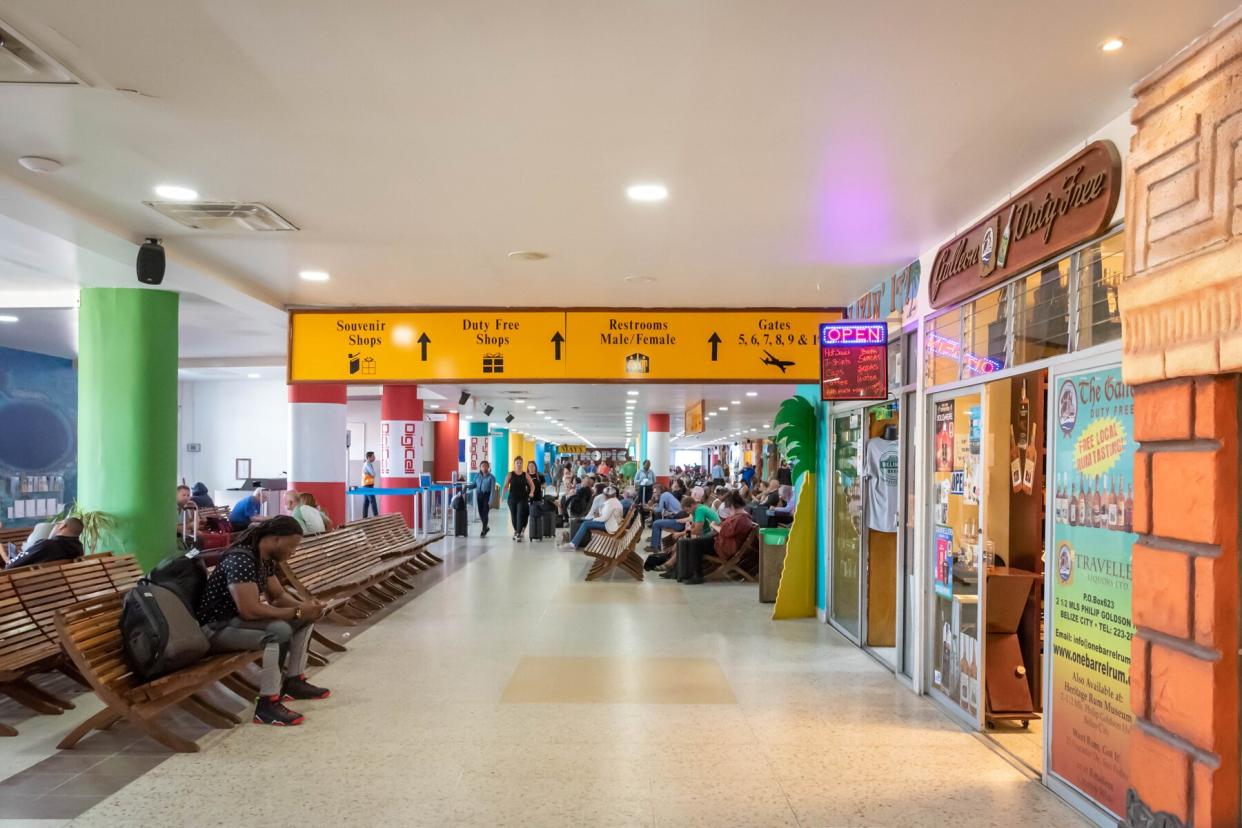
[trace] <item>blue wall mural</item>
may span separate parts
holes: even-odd
[[[6,527],[32,525],[61,511],[76,495],[77,379],[71,360],[0,347],[0,519]]]

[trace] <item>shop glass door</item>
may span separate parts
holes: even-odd
[[[985,617],[979,575],[983,547],[980,523],[981,505],[986,494],[981,477],[986,459],[982,440],[984,415],[982,390],[977,388],[933,396],[930,402],[931,445],[933,450],[927,546],[931,573],[927,659],[931,693],[960,718],[977,726],[982,725],[981,680],[983,669],[980,641],[980,620]]]
[[[862,641],[864,646],[895,671],[898,666],[898,605],[900,593],[899,536],[901,505],[901,421],[899,400],[894,399],[866,408],[859,461],[863,483],[862,562],[861,600],[862,612]]]
[[[861,577],[863,508],[860,460],[864,415],[862,409],[834,416],[832,422],[833,455],[832,508],[832,553],[830,621],[857,644],[861,635]]]

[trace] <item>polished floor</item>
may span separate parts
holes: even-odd
[[[200,754],[168,756],[119,728],[83,742],[84,751],[58,764],[51,745],[72,723],[65,717],[36,717],[21,724],[22,734],[0,746],[0,816],[46,816],[19,824],[59,826],[74,811],[13,811],[4,802],[54,800],[57,787],[74,783],[104,797],[70,822],[74,826],[183,825],[259,826],[354,825],[501,826],[1064,826],[1084,824],[1065,804],[975,735],[966,733],[825,625],[812,621],[772,622],[754,587],[726,584],[683,586],[658,579],[585,584],[586,558],[546,542],[515,544],[504,536],[443,543],[446,566],[418,594],[348,641],[349,651],[315,674],[315,681],[333,688],[332,699],[302,705],[306,725],[286,730],[249,726],[204,734]],[[73,768],[111,760],[114,791],[90,787],[90,771]],[[80,714],[96,709],[81,696]]]

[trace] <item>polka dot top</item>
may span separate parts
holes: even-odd
[[[200,624],[209,624],[238,617],[238,610],[228,586],[235,584],[255,583],[261,595],[265,593],[268,577],[276,577],[276,564],[270,560],[260,562],[257,553],[246,547],[234,547],[222,558],[209,577],[198,604],[195,615]]]

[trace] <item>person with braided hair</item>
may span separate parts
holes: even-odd
[[[277,575],[278,564],[294,552],[304,533],[296,519],[283,515],[256,524],[241,535],[226,551],[208,579],[194,613],[214,653],[256,650],[263,652],[261,686],[253,718],[254,723],[282,726],[302,725],[304,716],[285,707],[283,701],[325,699],[331,691],[310,684],[305,677],[307,650],[314,622],[325,614],[326,608],[317,601],[302,601],[284,589]]]

